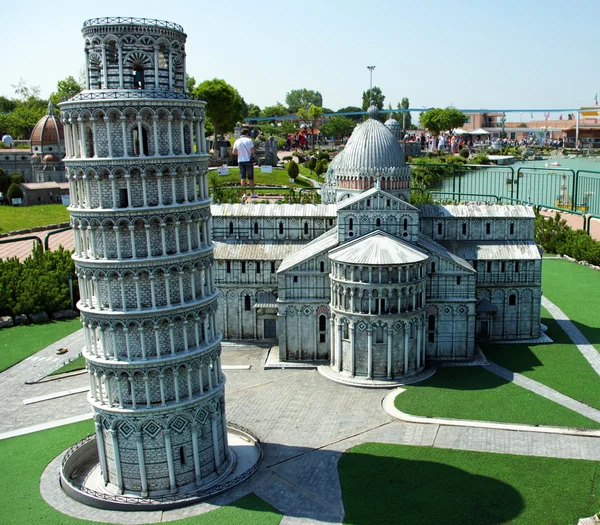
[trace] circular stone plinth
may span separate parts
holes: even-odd
[[[153,511],[162,511],[193,504],[229,489],[249,478],[259,467],[262,456],[262,448],[259,441],[247,431],[228,425],[229,452],[232,458],[228,472],[224,472],[218,479],[209,486],[195,491],[191,490],[165,498],[144,498],[135,494],[116,494],[109,488],[99,491],[99,485],[96,481],[95,471],[100,470],[98,466],[87,467],[86,481],[80,485],[66,482],[62,475],[61,465],[66,454],[72,450],[66,451],[52,461],[44,471],[40,483],[40,493],[47,503],[59,511],[79,519],[90,519],[91,513],[90,507],[100,509],[92,514],[107,514],[100,519],[108,523],[129,523],[126,517],[120,517],[122,511],[126,511],[125,515],[131,516],[131,511],[144,511],[143,516],[151,517]],[[83,449],[89,438],[72,447]]]
[[[374,388],[387,389],[419,382],[429,378],[436,372],[437,367],[426,368],[420,372],[405,378],[399,378],[391,380],[375,379],[369,379],[363,376],[352,376],[346,373],[337,372],[328,365],[318,367],[319,373],[328,379],[341,384],[362,388]]]

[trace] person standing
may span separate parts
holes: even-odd
[[[251,192],[251,198],[256,198],[257,196],[254,192],[254,170],[252,158],[255,152],[254,143],[248,136],[249,132],[247,128],[243,128],[241,133],[242,133],[241,137],[234,142],[233,149],[233,154],[238,156],[238,165],[240,173],[241,184],[245,195],[246,189],[246,182],[248,179]]]

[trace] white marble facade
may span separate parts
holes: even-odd
[[[332,161],[322,192],[324,205],[212,205],[215,250],[215,278],[220,291],[217,318],[226,338],[277,341],[280,360],[327,360],[335,372],[347,378],[398,380],[422,371],[429,360],[468,361],[474,358],[476,340],[534,339],[540,332],[541,256],[533,240],[534,214],[529,207],[510,205],[430,205],[415,207],[407,203],[411,176],[400,147],[390,131],[377,120],[377,111],[372,107],[369,120],[357,127],[345,150]]]

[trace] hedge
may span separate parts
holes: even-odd
[[[31,255],[21,262],[15,257],[0,261],[0,315],[11,315],[28,314],[44,311],[50,315],[54,312],[70,308],[69,276],[73,276],[74,300],[78,300],[78,291],[77,280],[74,275],[74,263],[71,257],[72,252],[68,251],[61,247],[57,250],[44,252],[41,246],[37,245],[33,250]]]
[[[554,217],[546,218],[536,212],[535,227],[535,240],[546,252],[567,255],[580,261],[585,261],[593,265],[600,266],[600,242],[595,240],[586,232],[582,230],[574,230],[568,226],[565,220],[561,218],[561,214],[557,212]]]

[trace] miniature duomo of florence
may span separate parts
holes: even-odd
[[[537,339],[540,335],[541,255],[534,241],[534,213],[530,207],[515,205],[410,205],[411,174],[394,126],[379,122],[377,108],[371,106],[368,119],[356,127],[344,150],[331,161],[321,193],[323,205],[212,205],[216,268],[215,277],[219,292],[218,323],[227,339],[267,339],[274,342],[275,361],[327,361],[319,370],[330,379],[351,384],[388,386],[421,378],[428,362],[468,362],[476,359],[476,341]]]

